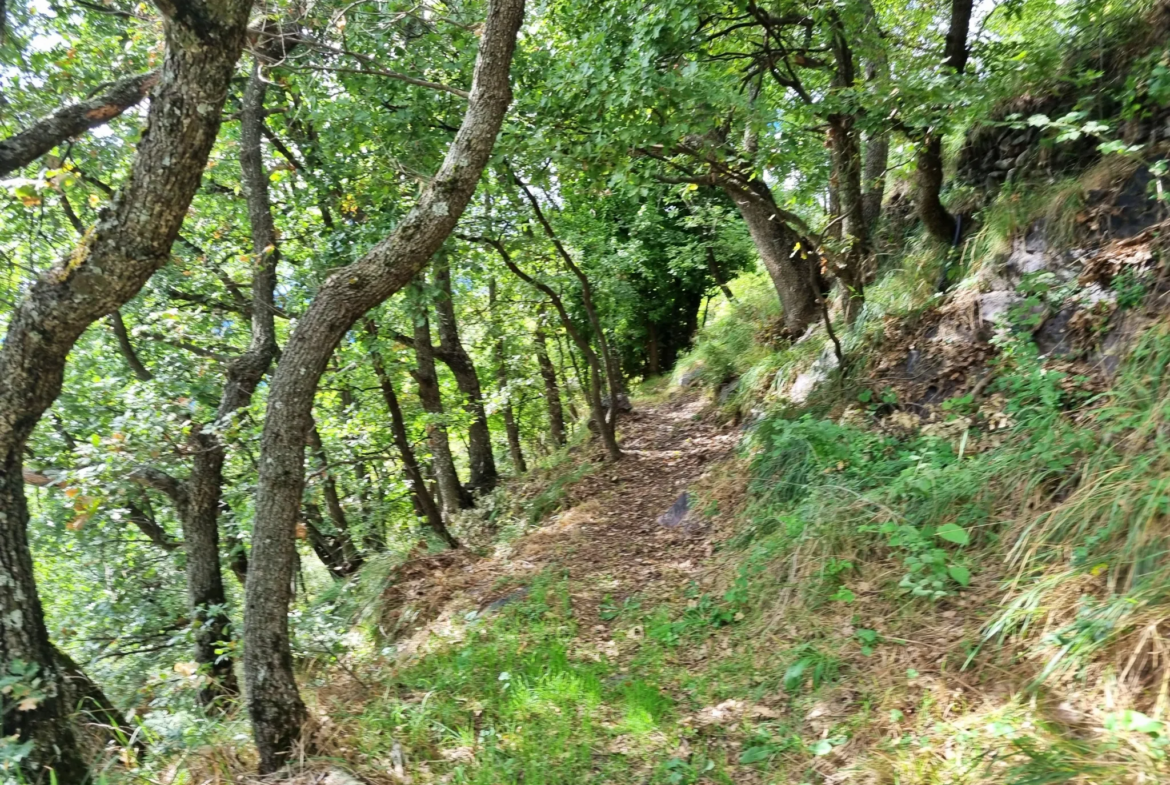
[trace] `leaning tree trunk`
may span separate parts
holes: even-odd
[[[449,262],[445,254],[441,253],[436,256],[433,266],[435,281],[441,292],[435,303],[437,328],[442,359],[451,371],[459,389],[465,398],[464,408],[471,416],[471,423],[468,429],[469,488],[476,493],[491,491],[497,484],[498,477],[481,387],[474,363],[461,342],[455,312]]]
[[[391,433],[400,457],[406,477],[417,506],[428,526],[452,548],[459,547],[459,543],[447,529],[440,509],[429,489],[411,444],[404,417],[391,379],[380,354],[376,348],[370,347],[370,358],[386,405],[391,418]],[[366,321],[366,330],[373,337],[377,337],[377,327],[372,319]]]
[[[87,327],[131,299],[155,271],[165,264],[200,179],[218,129],[229,80],[242,47],[250,3],[237,0],[209,3],[192,0],[179,7],[161,3],[167,45],[160,77],[154,89],[146,125],[127,181],[76,250],[37,278],[14,310],[0,354],[0,579],[5,583],[0,598],[0,670],[7,671],[17,659],[37,668],[47,696],[34,710],[5,713],[0,733],[35,745],[21,767],[28,780],[40,780],[50,766],[58,785],[74,785],[85,780],[88,774],[68,718],[70,708],[62,699],[61,674],[50,643],[36,589],[27,538],[28,510],[23,491],[22,462],[23,447],[40,418],[60,393],[68,352]]]
[[[514,172],[513,179],[525,196],[546,235],[552,242],[559,255],[566,265],[577,279],[581,287],[582,302],[588,321],[597,341],[598,350],[605,374],[605,385],[609,394],[608,421],[612,432],[619,408],[618,403],[618,396],[625,392],[624,380],[619,366],[611,351],[594,301],[592,286],[588,277],[575,261],[555,232],[546,217],[538,201],[527,186]]]
[[[515,263],[502,242],[487,237],[481,240],[494,248],[510,271],[522,280],[549,298],[558,314],[563,328],[585,358],[588,368],[588,384],[584,386],[592,417],[610,460],[619,461],[623,455],[617,442],[613,420],[606,416],[606,408],[603,403],[601,381],[603,373],[601,360],[587,339],[574,324],[560,295],[548,285],[530,276]]]
[[[268,177],[262,159],[261,130],[267,85],[256,64],[245,90],[240,119],[240,165],[251,230],[253,261],[250,343],[247,350],[231,362],[216,415],[210,427],[195,426],[188,440],[193,461],[189,478],[181,482],[157,470],[139,470],[135,478],[169,496],[181,521],[187,561],[186,580],[195,644],[194,659],[208,678],[198,692],[203,706],[223,708],[222,703],[240,692],[231,657],[220,652],[232,637],[220,559],[219,523],[226,449],[220,435],[240,410],[248,406],[257,385],[267,371],[277,351],[274,318],[274,295],[278,260],[277,236],[268,193]]]
[[[79,136],[87,130],[103,125],[139,103],[158,82],[160,73],[153,71],[148,73],[124,78],[111,84],[101,93],[84,101],[63,108],[26,129],[0,142],[0,178],[28,164],[70,139]]]
[[[547,339],[543,322],[543,307],[538,315],[538,319],[533,341],[540,374],[545,387],[545,400],[548,413],[550,434],[555,445],[563,445],[566,441],[566,434],[564,413],[556,371],[547,349]]]
[[[780,216],[769,188],[762,180],[752,181],[750,190],[724,183],[723,188],[736,204],[747,226],[761,260],[775,287],[783,308],[786,333],[795,336],[799,335],[819,316],[819,285],[818,272],[814,269],[812,251]]]
[[[442,505],[447,516],[474,506],[474,500],[460,482],[457,471],[446,425],[443,421],[445,412],[442,400],[428,320],[425,313],[416,317],[413,340],[417,367],[411,373],[418,387],[418,397],[425,412],[430,415],[426,428]]]
[[[524,0],[492,0],[482,32],[468,111],[440,169],[421,192],[413,209],[399,222],[393,233],[356,262],[333,273],[322,285],[291,336],[272,379],[262,441],[252,552],[246,592],[245,627],[245,670],[249,708],[262,772],[273,772],[283,766],[299,740],[307,714],[296,685],[289,642],[288,612],[295,547],[295,526],[304,484],[304,450],[316,389],[334,348],[362,315],[411,281],[442,245],[471,199],[512,97],[509,74],[517,29],[523,16]]]

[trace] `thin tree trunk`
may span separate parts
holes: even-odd
[[[520,432],[508,388],[509,376],[506,359],[506,353],[502,333],[498,333],[493,349],[497,383],[501,396],[504,401],[502,411],[511,461],[515,475],[523,474],[527,469],[522,448]],[[496,314],[496,283],[493,278],[489,283],[489,311]]]
[[[548,413],[550,434],[555,445],[563,445],[566,441],[566,434],[564,414],[556,370],[548,352],[546,335],[544,325],[544,309],[542,304],[537,317],[537,325],[534,335],[534,346],[539,369],[544,384],[546,405]]]
[[[735,303],[736,299],[727,284],[718,264],[712,245],[707,245],[706,250],[706,260],[708,269],[713,279],[729,303]]]
[[[418,508],[429,527],[452,548],[460,546],[446,527],[440,508],[427,486],[426,480],[410,442],[405,420],[392,382],[381,356],[375,348],[370,349],[370,358],[386,405],[391,418],[391,432],[403,466],[404,472]],[[366,329],[369,334],[376,337],[377,328],[373,320],[367,320]]]
[[[237,412],[249,405],[255,388],[268,369],[277,352],[274,318],[274,296],[279,255],[277,236],[268,193],[268,176],[262,159],[261,132],[267,84],[255,63],[242,101],[239,156],[243,188],[248,208],[253,254],[251,337],[248,349],[230,364],[222,397],[211,429],[193,429],[191,437],[194,458],[187,486],[187,515],[181,516],[188,559],[187,570],[188,598],[195,626],[196,660],[212,677],[200,691],[201,703],[208,706],[221,698],[238,694],[239,689],[230,657],[217,652],[231,637],[226,595],[220,563],[219,524],[226,448],[219,434],[230,425]]]
[[[315,392],[333,350],[359,318],[416,277],[447,238],[472,197],[512,97],[509,75],[517,31],[523,16],[524,0],[491,0],[482,32],[468,110],[439,170],[421,192],[412,210],[398,223],[393,233],[354,263],[336,271],[322,284],[289,340],[272,379],[262,441],[251,560],[246,591],[245,626],[245,670],[253,732],[263,773],[271,773],[283,767],[300,738],[307,713],[296,686],[289,641],[288,612],[295,549],[294,534],[304,481],[304,449]]]
[[[856,317],[864,300],[865,270],[871,251],[863,197],[863,168],[860,144],[855,115],[850,113],[835,113],[828,117],[830,147],[837,187],[836,192],[839,200],[842,234],[847,244],[844,254],[834,260],[834,272],[841,282],[845,320],[851,323]],[[856,80],[854,55],[840,17],[835,12],[830,15],[835,72],[832,81],[835,89],[844,91],[853,88]]]
[[[562,260],[581,284],[582,301],[588,320],[598,342],[598,347],[605,374],[605,385],[608,390],[610,404],[608,421],[612,432],[618,409],[618,396],[625,391],[624,379],[612,354],[593,299],[592,285],[582,269],[576,263],[551,226],[538,202],[528,187],[514,172],[511,176],[525,196],[545,233],[552,242]]]
[[[647,374],[650,376],[657,376],[660,372],[659,345],[657,330],[653,322],[647,322]]]
[[[944,179],[941,134],[936,130],[928,130],[923,139],[919,141],[917,156],[917,196],[919,216],[929,233],[940,241],[953,245],[957,240],[957,221],[941,202],[940,195]],[[959,76],[963,75],[968,56],[967,39],[974,0],[952,0],[950,22],[944,48],[944,65],[952,69]]]
[[[368,525],[363,538],[363,544],[368,552],[379,553],[385,550],[386,544],[384,528],[371,507],[370,481],[370,470],[365,461],[358,459],[352,462],[353,478],[357,486],[359,502],[359,512]],[[347,418],[356,416],[359,405],[351,389],[343,384],[340,393],[342,408],[342,416]]]
[[[515,264],[502,242],[486,238],[482,241],[492,246],[498,253],[510,271],[522,280],[548,297],[558,314],[564,329],[585,357],[590,371],[586,393],[593,419],[610,460],[616,461],[621,459],[622,454],[616,440],[613,422],[607,417],[602,398],[601,378],[603,374],[601,361],[588,341],[575,326],[561,298],[552,288],[530,276]]]
[[[415,318],[413,342],[416,360],[416,368],[410,372],[418,387],[418,396],[423,409],[430,416],[426,426],[436,479],[439,485],[441,502],[447,517],[463,509],[470,509],[475,501],[461,483],[455,465],[447,427],[443,421],[445,413],[435,363],[434,353],[427,315],[423,313]]]
[[[357,572],[365,560],[355,544],[350,533],[349,524],[342,504],[335,477],[332,473],[327,455],[317,427],[314,421],[309,431],[309,445],[312,455],[319,465],[317,470],[321,475],[321,486],[327,512],[334,531],[329,537],[331,544],[331,552],[337,556],[325,565],[338,577],[347,577]]]
[[[36,668],[47,696],[34,710],[5,713],[0,724],[0,735],[33,742],[33,751],[21,764],[22,776],[38,782],[50,766],[58,785],[76,785],[89,776],[68,717],[70,708],[63,700],[62,674],[49,640],[36,587],[26,533],[29,518],[22,480],[22,455],[27,438],[60,392],[68,353],[85,329],[132,298],[155,271],[165,264],[199,182],[218,129],[229,80],[242,47],[250,3],[234,0],[212,4],[191,0],[180,13],[169,3],[162,4],[163,26],[167,45],[160,77],[154,88],[146,125],[127,180],[78,248],[33,281],[12,314],[0,353],[0,575],[6,583],[0,595],[0,670],[6,671],[17,659]]]
[[[869,133],[866,140],[863,173],[863,214],[867,230],[872,240],[882,209],[889,152],[889,132],[885,130]],[[866,81],[872,84],[889,76],[889,64],[885,38],[879,27],[876,13],[871,0],[861,0],[867,34],[871,41],[871,55],[865,63]]]
[[[435,303],[437,328],[441,358],[451,371],[459,389],[465,398],[464,408],[472,418],[468,430],[469,488],[476,493],[488,492],[498,484],[498,473],[493,454],[491,439],[480,383],[474,364],[461,342],[456,319],[450,274],[449,261],[444,253],[438,253],[433,264],[435,280],[441,292]]]
[[[141,381],[151,381],[154,377],[141,361],[136,352],[131,341],[120,310],[115,310],[109,317],[110,322],[118,343],[120,352],[137,379]]]

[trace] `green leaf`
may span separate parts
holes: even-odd
[[[771,748],[766,746],[754,746],[746,749],[739,755],[739,764],[751,764],[761,762],[767,760],[772,753]]]
[[[969,536],[965,529],[953,523],[946,523],[939,527],[936,532],[937,536],[947,541],[960,545],[965,545],[969,543]]]
[[[970,572],[966,567],[959,565],[951,565],[948,569],[948,575],[963,587],[969,586],[970,581]]]

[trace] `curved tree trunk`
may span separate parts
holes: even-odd
[[[618,396],[626,391],[621,370],[612,354],[594,302],[592,286],[588,277],[576,263],[551,226],[537,200],[528,187],[514,172],[512,177],[525,196],[547,237],[551,240],[559,255],[581,285],[582,302],[588,320],[597,341],[598,349],[605,374],[604,386],[608,391],[610,405],[608,409],[608,421],[612,432],[619,408]]]
[[[300,737],[307,712],[297,690],[292,664],[287,617],[295,549],[295,525],[304,484],[304,449],[316,388],[336,345],[363,314],[414,279],[445,241],[472,196],[512,98],[509,74],[517,30],[523,16],[523,0],[492,0],[483,30],[467,113],[441,167],[421,193],[414,207],[398,224],[393,233],[356,262],[333,273],[322,285],[292,334],[272,379],[262,441],[251,560],[246,591],[245,630],[245,670],[250,714],[263,773],[281,769]]]
[[[435,302],[437,328],[441,358],[451,371],[460,391],[465,397],[464,408],[472,417],[468,430],[469,486],[473,493],[491,491],[498,484],[498,473],[493,454],[491,439],[479,378],[472,360],[461,342],[456,319],[451,283],[449,261],[444,253],[436,255],[433,265],[436,283],[442,292]]]
[[[0,734],[34,742],[34,750],[21,766],[30,781],[40,780],[50,766],[59,785],[75,785],[88,776],[59,689],[62,676],[49,640],[36,590],[26,532],[28,511],[23,491],[22,452],[30,433],[60,392],[68,353],[85,328],[132,298],[155,271],[165,264],[199,182],[219,126],[228,83],[243,44],[250,3],[232,0],[212,4],[191,0],[180,4],[162,3],[167,50],[129,178],[75,252],[37,278],[13,313],[0,354],[0,579],[5,582],[0,598],[0,668],[6,671],[17,659],[36,667],[49,695],[32,711],[5,713]]]
[[[584,386],[592,417],[610,460],[617,461],[623,457],[617,441],[613,421],[607,416],[602,397],[601,377],[603,373],[601,361],[589,342],[575,326],[559,294],[549,286],[533,278],[516,265],[502,242],[484,237],[483,241],[495,249],[511,272],[522,280],[548,297],[558,314],[562,326],[585,358],[588,366],[588,382]]]
[[[750,191],[725,182],[721,185],[737,206],[747,226],[761,260],[776,289],[784,311],[785,330],[792,336],[800,335],[819,315],[818,274],[814,267],[812,251],[778,214],[774,199],[766,183],[758,179],[752,182]]]

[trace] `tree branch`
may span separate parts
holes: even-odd
[[[24,130],[0,142],[0,177],[32,162],[56,146],[92,128],[103,125],[140,102],[159,78],[157,70],[148,73],[125,78],[114,83],[103,93],[85,101],[62,108]]]

